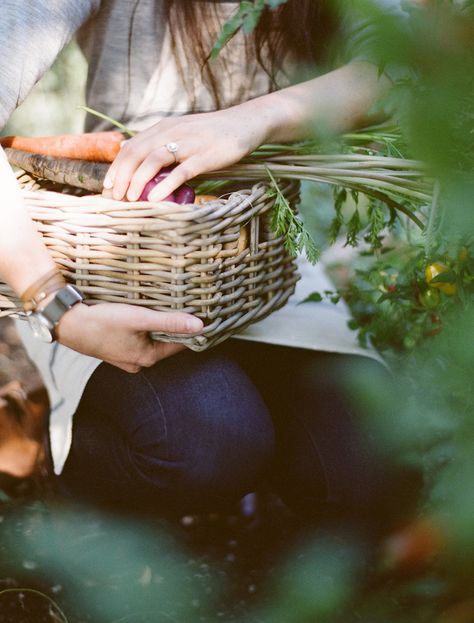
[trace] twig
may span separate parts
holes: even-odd
[[[68,618],[58,604],[50,597],[46,594],[40,591],[34,589],[28,588],[11,588],[0,591],[0,597],[5,594],[18,593],[16,594],[27,593],[34,594],[43,598],[47,600],[58,612],[62,618],[65,623],[69,623]]]

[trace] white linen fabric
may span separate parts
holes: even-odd
[[[138,130],[145,128],[167,115],[212,110],[212,98],[205,86],[196,80],[196,98],[192,101],[179,78],[164,21],[163,0],[3,0],[0,28],[0,129],[4,126],[15,107],[21,103],[35,83],[51,65],[63,47],[76,35],[88,63],[87,102],[95,109],[100,110]],[[238,338],[303,348],[376,357],[375,353],[358,347],[355,334],[348,329],[349,312],[342,303],[335,306],[326,302],[297,305],[308,293],[332,288],[321,266],[311,267],[303,260],[300,265],[303,278],[286,307],[241,333]],[[17,321],[17,327],[30,357],[39,369],[48,390],[51,403],[50,436],[55,472],[60,474],[67,457],[72,439],[72,419],[88,380],[101,361],[73,351],[59,344],[44,344],[34,338],[26,322]],[[269,92],[272,88],[270,80],[254,59],[246,58],[243,35],[235,38],[225,50],[220,60],[227,68],[223,107]],[[238,2],[222,2],[218,4],[221,19],[225,19],[237,6]],[[87,131],[107,128],[102,121],[89,117],[86,123]],[[278,87],[288,86],[289,80],[287,68],[278,76]]]

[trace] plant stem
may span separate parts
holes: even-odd
[[[425,236],[425,253],[427,257],[429,257],[435,241],[435,232],[439,226],[440,214],[440,187],[438,182],[435,182],[433,192],[433,196],[426,229]]]
[[[107,115],[89,107],[81,105],[77,107],[97,117],[107,121],[115,126],[131,137],[133,137],[136,133],[118,121]]]

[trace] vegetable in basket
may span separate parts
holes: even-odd
[[[188,185],[182,185],[173,193],[165,198],[164,201],[169,201],[181,204],[186,204],[193,203],[195,198],[195,191]],[[146,185],[140,197],[140,201],[148,201],[149,196],[153,189],[171,173],[174,167],[165,167],[160,170],[160,172],[151,179]]]
[[[11,165],[20,168],[37,177],[68,185],[98,193],[103,192],[103,183],[108,167],[107,163],[62,157],[57,157],[40,153],[34,153],[16,148],[6,147],[5,152]],[[194,203],[195,195],[194,190],[188,185],[183,185],[164,200],[182,204]],[[147,201],[150,193],[156,185],[166,178],[174,167],[167,167],[162,170],[148,182],[139,200]],[[50,138],[58,138],[57,145],[60,145],[64,137],[59,136]],[[32,138],[30,146],[34,147],[36,139]],[[120,134],[118,133],[98,133],[102,134]],[[87,137],[92,135],[83,135]]]
[[[69,134],[53,136],[39,137],[8,136],[0,138],[0,145],[6,148],[11,148],[31,153],[40,154],[57,158],[65,158],[77,160],[84,160],[94,162],[112,162],[120,151],[121,145],[125,138],[121,132],[115,131],[87,133],[77,135]]]

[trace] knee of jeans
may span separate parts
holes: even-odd
[[[151,444],[147,447],[133,448],[129,452],[134,471],[133,478],[142,488],[156,492],[177,504],[184,505],[197,509],[205,506],[210,501],[236,500],[240,497],[256,489],[265,477],[272,461],[274,441],[272,428],[260,429],[257,434],[252,434],[244,427],[237,434],[234,428],[220,430],[220,443],[214,443],[202,436],[191,444],[189,439],[183,440],[182,448],[171,456],[165,456]]]
[[[274,445],[274,432],[271,418],[260,396],[253,386],[232,362],[220,359],[207,365],[207,391],[193,393],[192,408],[183,407],[180,412],[171,413],[167,421],[166,449],[162,443],[156,444],[150,439],[130,447],[130,456],[136,476],[144,486],[160,491],[170,499],[196,507],[211,500],[235,499],[254,489],[264,477],[273,457]]]

